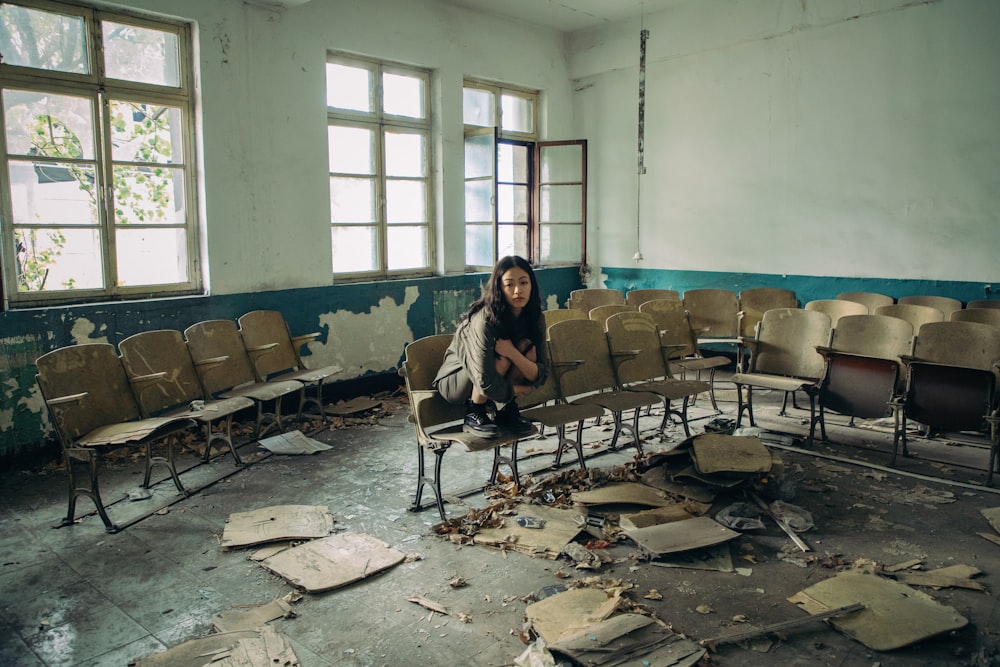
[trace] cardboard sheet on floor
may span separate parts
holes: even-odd
[[[259,446],[276,454],[287,455],[307,455],[332,449],[332,447],[307,436],[297,430],[281,433],[258,441]]]
[[[753,474],[771,471],[772,463],[770,452],[756,436],[737,436],[709,433],[695,437],[692,443],[692,456],[697,470],[700,474],[733,473]]]
[[[333,529],[334,519],[327,507],[308,505],[279,505],[230,514],[223,532],[220,546],[227,549],[283,540],[304,539],[313,539],[329,535]]]
[[[627,531],[667,523],[690,519],[694,515],[684,503],[666,507],[654,508],[630,514],[622,514],[619,518],[619,524],[622,529]]]
[[[739,537],[740,533],[729,529],[708,517],[702,516],[671,523],[655,525],[624,532],[643,549],[654,557],[717,545]]]
[[[900,648],[940,634],[964,627],[969,622],[954,609],[938,602],[928,595],[904,584],[873,575],[850,572],[844,572],[807,588],[788,599],[808,613],[814,614],[855,603],[864,603],[865,609],[833,618],[829,622],[844,634],[874,650],[885,651]]]
[[[519,505],[518,515],[529,516],[544,520],[545,524],[541,529],[520,527],[516,523],[516,517],[505,517],[503,527],[482,529],[473,536],[473,543],[488,546],[508,548],[530,555],[556,559],[568,543],[580,533],[581,528],[576,519],[582,515],[579,510],[553,508],[539,505]]]
[[[277,665],[293,667],[299,664],[296,656],[286,637],[270,626],[263,626],[256,629],[216,634],[188,641],[162,652],[151,654],[132,663],[136,667],[203,667],[209,664],[213,667],[273,667]]]
[[[281,598],[268,603],[246,608],[233,608],[222,612],[212,618],[213,625],[218,632],[231,632],[252,629],[260,627],[275,619],[287,617],[292,617],[296,615],[289,603]]]
[[[729,544],[725,543],[715,546],[665,555],[650,563],[658,567],[678,568],[704,570],[731,573],[736,571],[733,562]]]
[[[666,468],[661,466],[645,471],[640,477],[643,484],[662,490],[668,493],[702,503],[712,503],[717,495],[717,491],[711,487],[696,481],[684,482],[677,481],[670,478],[670,473]]]
[[[348,401],[340,401],[335,404],[325,406],[325,413],[338,416],[347,416],[367,411],[382,406],[382,401],[373,399],[369,397],[356,397]]]
[[[702,474],[692,465],[676,473],[675,477],[678,481],[683,482],[692,481],[718,488],[727,489],[743,484],[746,480],[747,476],[744,475],[736,476],[729,474]]]
[[[561,592],[528,605],[525,609],[525,616],[535,631],[540,636],[550,645],[564,638],[575,634],[594,624],[605,620],[613,615],[621,601],[618,593],[609,594],[601,589],[586,587]]]
[[[346,532],[314,540],[281,552],[261,561],[261,565],[299,588],[316,593],[339,588],[392,567],[403,561],[405,554],[389,546],[380,540],[365,534]]]
[[[985,508],[981,510],[981,513],[998,533],[1000,533],[1000,507],[996,507],[994,508]]]
[[[590,490],[571,493],[572,500],[579,504],[591,506],[600,505],[637,505],[651,507],[662,507],[676,504],[675,500],[667,497],[664,492],[641,483],[625,482],[610,484]]]
[[[648,616],[637,614],[623,613],[589,626],[583,630],[549,645],[551,652],[568,656],[578,664],[596,666],[630,664],[655,665],[659,667],[689,667],[696,664],[705,654],[706,650],[693,641],[673,632],[662,623]]]

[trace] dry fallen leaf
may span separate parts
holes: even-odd
[[[663,595],[659,593],[657,589],[651,589],[643,596],[645,599],[658,600],[663,600]]]

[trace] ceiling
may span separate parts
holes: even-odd
[[[688,0],[442,0],[447,3],[473,9],[482,13],[501,16],[565,32],[595,27],[633,18],[638,22],[642,14],[654,13],[677,5]]]

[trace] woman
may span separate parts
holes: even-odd
[[[461,319],[434,383],[441,395],[451,403],[467,403],[463,430],[486,438],[499,437],[501,426],[521,436],[535,431],[531,422],[521,416],[515,398],[545,383],[548,368],[541,300],[535,275],[529,263],[519,256],[506,256],[496,263],[484,295],[473,303]],[[487,410],[491,401],[497,410],[493,419]]]

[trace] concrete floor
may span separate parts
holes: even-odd
[[[552,561],[475,546],[458,547],[432,534],[436,511],[407,512],[416,476],[415,448],[405,404],[398,395],[385,398],[386,411],[312,435],[335,448],[309,457],[271,456],[237,472],[227,455],[183,474],[190,487],[230,475],[117,534],[106,534],[99,519],[91,514],[72,527],[53,529],[65,513],[64,474],[55,466],[39,471],[5,471],[0,482],[0,665],[118,665],[211,632],[211,617],[233,606],[265,603],[293,591],[292,586],[247,558],[249,550],[223,551],[218,543],[229,513],[282,504],[327,505],[340,529],[372,535],[403,551],[423,556],[352,585],[322,594],[306,594],[294,606],[298,616],[272,623],[289,638],[301,665],[510,665],[525,648],[519,637],[527,602],[520,599],[558,582],[557,569],[570,573],[570,581],[595,575],[636,584],[631,595],[676,630],[698,641],[738,626],[735,616],[761,626],[804,616],[786,598],[863,558],[887,565],[920,558],[928,569],[961,563],[979,567],[986,590],[920,589],[970,619],[968,627],[895,652],[875,652],[819,622],[790,630],[766,645],[727,645],[705,659],[711,665],[999,665],[1000,611],[992,594],[1000,583],[1000,547],[975,534],[992,531],[978,510],[1000,506],[1000,495],[984,487],[985,452],[964,446],[915,442],[920,457],[903,461],[898,469],[924,478],[884,471],[891,438],[885,431],[847,427],[839,416],[828,419],[834,444],[817,444],[810,453],[775,449],[788,468],[802,468],[794,503],[812,512],[817,528],[803,534],[815,551],[797,555],[777,526],[746,534],[732,544],[732,554],[751,575],[657,567],[635,560],[636,548],[625,540],[608,551],[616,559],[598,571],[575,570],[564,560]],[[487,479],[491,457],[452,451],[445,455],[446,493],[469,489]],[[141,465],[128,460],[109,463],[101,469],[106,501],[119,499],[139,484]],[[802,435],[804,410],[778,417],[779,395],[758,394],[758,424],[770,430]],[[604,427],[587,427],[589,467],[609,468],[631,462],[634,449],[608,452]],[[551,461],[550,438],[523,444],[522,473],[542,477]],[[642,418],[647,451],[668,450],[684,438],[675,426],[663,440],[654,435],[658,415]],[[470,617],[471,623],[430,613],[407,598],[420,595]],[[703,399],[691,413],[696,434],[714,416]],[[112,516],[123,516],[153,499],[112,506]],[[464,497],[469,506],[483,507],[487,502],[480,491]],[[664,599],[644,600],[641,593],[655,587]],[[724,416],[734,417],[736,403],[723,401]],[[447,583],[459,575],[470,585],[454,589]],[[159,484],[157,497],[169,497],[172,484]],[[465,507],[447,505],[450,517],[463,515]],[[90,512],[93,506],[84,498],[78,511]],[[731,500],[720,497],[711,515]],[[839,459],[873,463],[874,469]]]

